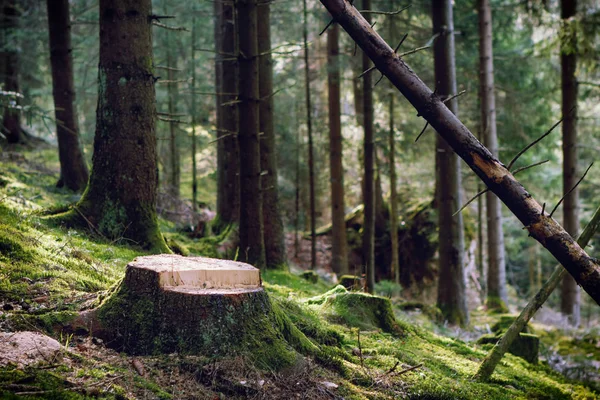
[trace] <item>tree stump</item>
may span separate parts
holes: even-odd
[[[137,258],[127,265],[125,278],[115,292],[86,320],[95,322],[94,335],[105,338],[109,344],[131,354],[142,355],[173,352],[218,357],[246,354],[261,366],[276,369],[293,363],[297,356],[286,340],[286,318],[273,309],[269,298],[261,285],[259,270],[245,263],[199,257],[184,257],[176,255],[156,255]]]

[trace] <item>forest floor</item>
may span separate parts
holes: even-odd
[[[329,274],[322,272],[316,284],[300,277],[310,244],[302,238],[299,258],[291,257],[291,271],[264,271],[262,278],[271,300],[285,311],[301,332],[323,351],[315,355],[299,355],[293,366],[280,370],[260,370],[248,355],[218,360],[178,354],[134,357],[109,348],[102,340],[77,331],[67,331],[65,321],[76,312],[92,308],[123,275],[127,263],[143,252],[118,241],[110,241],[84,230],[65,229],[48,223],[43,217],[50,211],[63,209],[77,200],[78,196],[54,187],[58,172],[56,149],[50,148],[34,150],[20,149],[0,155],[0,399],[42,398],[65,399],[97,398],[120,399],[219,399],[228,398],[283,399],[393,399],[594,399],[600,397],[600,329],[572,330],[548,324],[533,323],[530,329],[540,337],[540,361],[533,364],[511,354],[506,355],[490,382],[482,383],[471,379],[491,345],[476,345],[475,338],[490,331],[492,326],[506,316],[489,314],[480,308],[473,311],[471,325],[466,329],[451,328],[439,322],[435,307],[426,306],[411,307],[400,297],[391,298],[392,321],[382,322],[378,315],[334,301],[348,295],[333,283]],[[225,237],[192,239],[181,224],[161,219],[161,227],[170,244],[175,244],[183,253],[215,257],[230,250]],[[20,358],[4,346],[18,347],[19,331],[38,332],[26,338],[30,350]],[[326,263],[328,245],[327,238],[320,238],[320,262]],[[287,241],[292,253],[294,236],[290,235]],[[43,343],[44,349],[36,348],[34,343]]]

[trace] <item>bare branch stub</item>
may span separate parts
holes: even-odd
[[[582,176],[571,189],[568,190],[562,197],[553,209],[549,215],[550,219],[554,213],[567,196],[582,182],[594,163],[592,162],[586,170]]]

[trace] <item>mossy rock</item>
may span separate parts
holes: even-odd
[[[253,277],[254,284],[243,287],[241,277],[233,287],[225,289],[215,287],[218,274],[227,280],[233,276],[229,270],[213,272],[220,266],[242,268],[238,275],[245,274],[251,266],[233,261],[209,259],[198,257],[189,258],[172,255],[139,257],[127,266],[125,278],[117,290],[97,309],[81,317],[83,324],[95,323],[94,335],[101,337],[113,346],[129,354],[140,355],[177,353],[202,355],[211,358],[225,358],[245,354],[260,368],[276,370],[293,365],[299,358],[295,349],[303,353],[315,352],[318,348],[299,331],[279,307],[273,305],[260,283],[259,277]],[[205,267],[207,280],[199,286],[192,286],[191,281],[203,274],[193,275],[188,271],[202,261],[211,265]],[[206,284],[213,284],[209,289]]]
[[[535,364],[538,362],[539,348],[539,337],[535,335],[526,333],[520,333],[518,337],[513,341],[508,351],[509,353],[522,358],[530,363]],[[490,334],[481,336],[477,341],[477,343],[482,345],[489,344],[495,344],[500,340],[501,336]]]
[[[339,323],[366,330],[381,329],[382,331],[398,335],[404,334],[404,329],[399,325],[394,316],[391,303],[389,299],[364,293],[352,292],[348,292],[343,286],[339,285],[322,295],[308,299],[307,303],[318,307],[328,320],[334,323]]]
[[[305,271],[300,275],[303,279],[315,284],[318,282],[319,278],[318,274],[315,271],[309,270]]]
[[[348,290],[361,290],[362,286],[361,277],[352,275],[344,275],[340,277],[340,280],[339,284],[344,287]]]

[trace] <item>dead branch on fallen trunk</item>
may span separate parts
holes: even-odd
[[[525,226],[531,236],[543,245],[555,257],[594,300],[600,305],[600,266],[597,260],[589,256],[562,227],[559,223],[542,211],[542,207],[514,177],[506,167],[492,155],[444,104],[442,100],[428,87],[375,31],[350,2],[346,0],[321,0],[336,22],[340,24],[369,57],[375,65],[410,102],[422,117],[427,120],[455,151]]]

